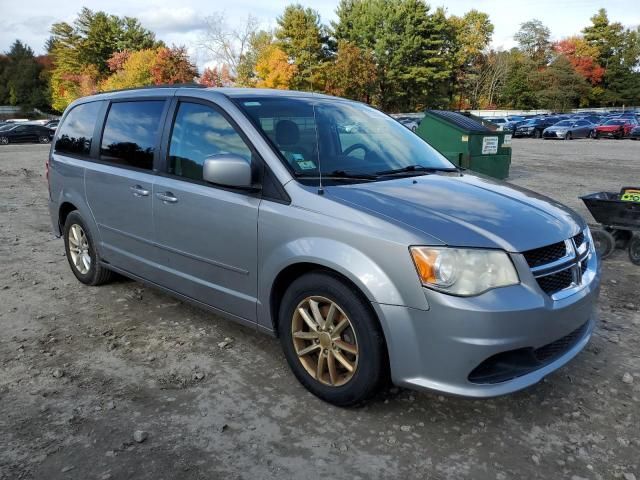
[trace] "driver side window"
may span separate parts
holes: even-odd
[[[200,181],[204,180],[202,175],[204,162],[211,155],[228,154],[239,155],[250,164],[253,153],[231,123],[218,111],[210,106],[196,103],[180,102],[172,130],[169,151],[169,173],[190,179]]]

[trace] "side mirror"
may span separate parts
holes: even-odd
[[[215,184],[235,188],[251,189],[253,187],[252,178],[252,168],[250,162],[238,155],[232,154],[222,154],[218,155],[213,155],[206,158],[203,167],[203,180]]]

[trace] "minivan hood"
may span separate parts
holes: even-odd
[[[326,187],[327,197],[362,210],[366,210],[393,222],[397,222],[428,235],[446,245],[486,248],[499,248],[512,252],[520,252],[561,241],[575,235],[584,228],[585,222],[579,215],[559,203],[530,191],[488,178],[464,173],[460,175],[435,174],[383,181],[339,186]]]

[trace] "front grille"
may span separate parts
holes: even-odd
[[[538,276],[537,281],[541,289],[547,294],[551,295],[559,291],[570,287],[573,281],[572,273],[570,268],[558,272],[550,275],[539,277]]]
[[[566,255],[566,246],[564,241],[542,247],[530,250],[523,253],[524,256],[530,268],[538,267],[555,261],[560,259]]]
[[[534,350],[534,354],[537,360],[543,363],[551,361],[563,354],[575,345],[580,338],[582,338],[588,326],[587,322],[580,327],[567,335],[559,339],[544,346]]]
[[[576,247],[577,247],[581,246],[584,242],[585,239],[583,231],[573,237]]]
[[[586,271],[588,266],[588,262],[586,259],[581,262],[580,270],[581,268],[581,273],[583,276]]]

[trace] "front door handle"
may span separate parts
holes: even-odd
[[[149,190],[144,189],[143,187],[139,185],[134,185],[136,186],[131,186],[130,189],[136,197],[148,196],[150,194]]]
[[[163,192],[161,193],[156,193],[156,197],[165,203],[177,203],[178,199],[170,192]]]

